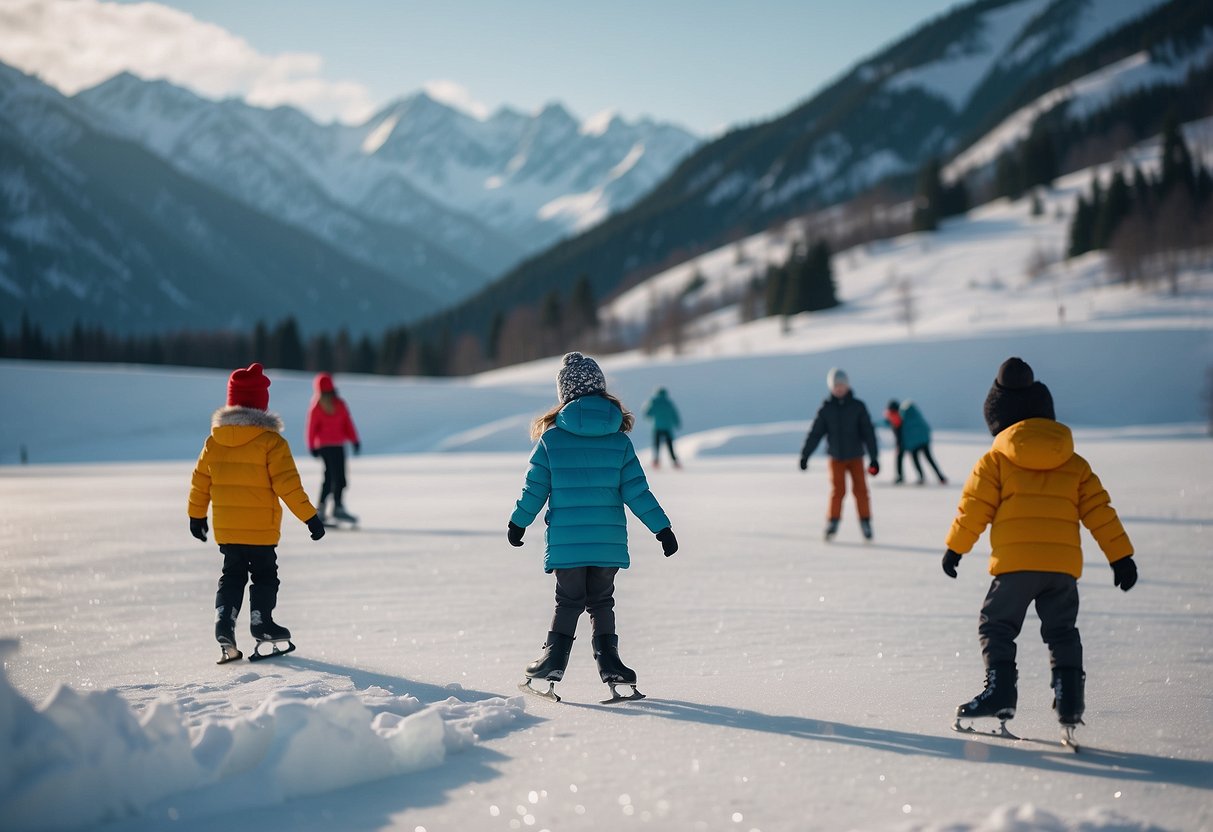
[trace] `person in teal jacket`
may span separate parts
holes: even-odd
[[[645,407],[644,415],[654,421],[653,464],[655,468],[659,466],[660,448],[664,440],[673,465],[677,468],[681,467],[675,453],[673,442],[673,432],[680,427],[680,416],[666,389],[662,387],[657,390]]]
[[[553,684],[563,678],[580,614],[588,610],[593,628],[593,649],[602,681],[608,685],[623,684],[632,686],[632,698],[642,698],[635,688],[636,674],[619,660],[614,610],[614,581],[617,571],[629,567],[625,506],[631,510],[661,542],[665,556],[673,555],[678,547],[669,519],[650,490],[628,433],[635,419],[606,388],[605,377],[595,360],[573,351],[564,356],[557,378],[558,404],[532,423],[532,438],[537,440],[530,458],[525,484],[508,525],[508,542],[521,547],[524,532],[547,504],[544,571],[556,574],[556,609],[542,655],[526,668],[526,680],[521,687],[530,691],[531,678],[550,681],[547,697],[557,699]]]
[[[929,425],[916,404],[910,401],[899,403],[896,399],[888,401],[885,424],[893,430],[897,443],[897,459],[895,484],[903,484],[903,458],[905,453],[909,452],[918,475],[918,485],[925,485],[925,476],[919,457],[922,453],[942,484],[947,482],[930,450],[931,432]]]

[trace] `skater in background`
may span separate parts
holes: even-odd
[[[270,380],[264,375],[261,363],[233,371],[228,382],[227,404],[213,413],[211,434],[207,439],[193,471],[188,501],[190,533],[204,543],[208,536],[207,506],[212,506],[215,538],[224,559],[216,597],[215,637],[223,649],[220,663],[243,657],[236,647],[234,628],[242,603],[246,582],[251,578],[249,591],[251,635],[259,642],[290,641],[289,631],[272,620],[279,586],[275,548],[279,541],[282,512],[279,499],[307,526],[314,541],[323,537],[326,531],[304,490],[287,441],[282,437],[283,423],[278,415],[268,411]]]
[[[529,689],[532,678],[549,681],[548,697],[557,699],[553,684],[563,678],[581,612],[589,612],[593,630],[592,645],[601,680],[610,686],[614,701],[620,698],[614,687],[620,683],[632,687],[632,698],[644,698],[636,689],[636,674],[619,658],[614,609],[614,581],[618,570],[629,568],[625,505],[655,534],[667,558],[677,552],[678,545],[669,520],[651,491],[628,434],[635,420],[617,398],[607,392],[604,375],[594,359],[572,351],[564,356],[557,378],[557,404],[533,422],[531,434],[536,443],[530,459],[525,485],[508,524],[508,539],[512,546],[522,546],[524,532],[547,503],[544,571],[555,574],[555,613],[541,656],[526,667],[524,689]]]
[[[800,458],[800,470],[807,470],[809,459],[823,438],[827,440],[832,488],[824,537],[828,542],[837,533],[846,489],[846,477],[850,477],[862,534],[865,539],[872,539],[871,508],[863,461],[865,449],[871,459],[866,472],[874,476],[879,472],[878,450],[875,431],[865,404],[854,397],[846,372],[835,368],[829,371],[826,382],[832,394],[823,401],[804,443]]]
[[[680,416],[666,389],[661,386],[645,406],[644,415],[654,422],[653,467],[659,467],[660,446],[664,440],[671,460],[675,468],[681,467],[675,453],[673,438],[674,431],[680,427]]]
[[[354,523],[358,520],[344,508],[343,493],[347,486],[345,442],[351,443],[355,454],[359,454],[361,447],[359,437],[345,401],[339,397],[330,374],[318,373],[314,380],[314,395],[309,408],[307,420],[307,444],[312,455],[323,459],[324,475],[318,502],[318,512],[322,522],[328,522],[326,504],[330,494],[333,499],[332,519]]]
[[[965,730],[960,720],[994,716],[1004,723],[1015,715],[1017,700],[1016,640],[1029,606],[1033,601],[1041,621],[1041,636],[1049,648],[1054,708],[1070,742],[1074,725],[1082,723],[1085,687],[1082,646],[1076,621],[1079,605],[1077,582],[1082,573],[1079,522],[1089,529],[1112,567],[1114,584],[1127,592],[1138,580],[1132,545],[1102,485],[1086,460],[1075,453],[1071,430],[1056,420],[1049,388],[1035,379],[1031,367],[1019,358],[1010,358],[1002,364],[984,405],[985,420],[994,439],[991,449],[977,462],[964,487],[957,516],[947,536],[942,570],[953,579],[962,556],[970,551],[987,526],[991,526],[989,571],[994,577],[980,612],[979,635],[986,672],[985,690],[957,709],[957,729]]]
[[[947,484],[946,478],[942,473],[931,452],[930,446],[931,432],[930,427],[915,403],[908,401],[901,403],[894,399],[888,402],[885,414],[885,424],[891,428],[894,434],[897,447],[895,485],[904,483],[903,468],[904,454],[909,452],[918,476],[918,485],[925,485],[925,477],[919,456],[923,455],[937,476],[940,484]]]

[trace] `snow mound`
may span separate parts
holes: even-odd
[[[159,701],[139,716],[115,689],[81,693],[62,685],[37,709],[12,687],[5,672],[0,669],[0,813],[7,831],[69,829],[127,817],[165,806],[170,816],[208,814],[212,805],[226,811],[275,804],[296,796],[310,795],[442,765],[447,754],[475,745],[480,735],[501,729],[524,713],[522,697],[488,699],[469,704],[454,698],[427,706],[412,696],[396,696],[380,687],[307,699],[298,691],[275,692],[251,713],[230,719],[210,719],[189,727],[174,702]],[[0,658],[16,651],[16,641],[0,639]]]
[[[1145,822],[1129,819],[1107,808],[1094,808],[1079,816],[1067,819],[1029,804],[1003,806],[996,809],[985,819],[975,824],[963,823],[905,827],[906,832],[1154,832],[1163,828]]]

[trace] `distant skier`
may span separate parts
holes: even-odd
[[[933,469],[941,484],[947,484],[946,478],[942,473],[931,452],[930,446],[931,432],[930,427],[915,403],[908,401],[901,403],[894,399],[889,401],[885,414],[885,422],[893,431],[897,447],[895,485],[904,483],[903,462],[905,453],[909,452],[918,476],[918,485],[925,485],[925,477],[919,457],[921,453]]]
[[[645,406],[644,415],[654,422],[653,462],[654,468],[659,466],[660,447],[664,440],[673,465],[677,468],[681,467],[675,453],[673,441],[673,432],[680,427],[680,418],[678,410],[669,396],[666,388],[660,387]]]
[[[619,658],[614,609],[614,580],[618,570],[629,566],[625,505],[655,534],[668,558],[679,548],[669,520],[651,491],[628,434],[635,420],[616,397],[607,392],[604,374],[594,359],[573,351],[564,356],[557,378],[558,403],[532,423],[531,436],[536,440],[522,494],[507,526],[510,545],[523,546],[523,533],[547,503],[544,570],[556,575],[554,618],[540,657],[525,668],[526,682],[519,687],[559,701],[553,685],[564,677],[580,613],[588,612],[593,626],[593,651],[602,681],[610,686],[612,697],[605,702],[644,698],[636,688],[637,676]],[[531,679],[550,681],[544,694],[530,687]],[[617,683],[631,687],[631,697],[621,697],[616,691]]]
[[[331,494],[334,502],[332,518],[356,524],[357,519],[346,510],[343,503],[343,493],[347,486],[345,442],[351,442],[355,454],[359,454],[361,447],[359,437],[345,401],[338,396],[331,374],[319,372],[314,379],[314,394],[307,416],[307,444],[312,456],[321,458],[324,464],[324,476],[318,503],[318,512],[322,521],[327,523],[326,502]]]
[[[987,526],[992,524],[990,572],[994,577],[982,607],[978,629],[986,674],[985,690],[957,709],[956,729],[969,731],[960,721],[983,717],[999,718],[1004,736],[1006,720],[1014,717],[1017,703],[1016,641],[1029,605],[1034,601],[1050,656],[1053,703],[1067,742],[1073,744],[1073,728],[1083,720],[1085,679],[1082,646],[1076,621],[1079,605],[1077,581],[1083,571],[1079,522],[1089,529],[1110,563],[1115,585],[1128,592],[1138,580],[1132,545],[1102,485],[1086,460],[1075,453],[1071,430],[1056,420],[1049,388],[1035,379],[1031,367],[1017,357],[1003,362],[984,404],[985,420],[994,439],[992,447],[977,463],[964,486],[957,516],[948,534],[942,570],[954,579],[962,555],[970,551]]]
[[[866,472],[874,476],[879,472],[877,439],[866,404],[854,397],[845,371],[835,368],[829,371],[826,382],[832,394],[823,401],[804,443],[800,458],[800,470],[807,470],[809,459],[823,438],[827,439],[832,488],[824,536],[828,542],[837,532],[846,490],[846,477],[850,476],[862,534],[867,539],[872,539],[871,509],[863,462],[865,449],[871,459]]]
[[[324,536],[325,529],[304,490],[287,441],[282,436],[283,422],[276,413],[268,412],[270,382],[259,363],[232,372],[228,383],[227,404],[213,413],[211,434],[207,439],[193,471],[188,501],[190,533],[204,543],[208,536],[207,507],[213,503],[214,535],[225,561],[217,589],[215,636],[222,649],[220,663],[242,658],[235,641],[235,623],[242,604],[245,585],[249,578],[250,631],[258,643],[252,658],[262,658],[295,649],[289,642],[291,632],[272,620],[279,586],[275,548],[279,541],[282,512],[279,499],[307,526],[314,541]],[[260,654],[260,644],[267,641],[273,643],[271,653]],[[288,642],[288,649],[280,649],[276,642]]]

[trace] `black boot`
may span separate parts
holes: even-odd
[[[634,685],[637,679],[635,672],[622,663],[618,651],[618,636],[614,634],[594,636],[592,640],[594,655],[597,662],[601,681],[607,683]]]
[[[290,639],[291,635],[288,629],[274,622],[270,613],[257,610],[253,610],[250,615],[250,630],[253,637],[258,641],[285,641]]]
[[[571,653],[574,637],[552,631],[548,633],[541,656],[527,666],[525,672],[528,679],[539,679],[554,682],[562,680]]]
[[[1064,726],[1083,724],[1082,718],[1085,708],[1085,674],[1081,668],[1067,667],[1059,667],[1052,670],[1052,689],[1054,693],[1053,707],[1056,712],[1060,723]]]
[[[827,542],[833,539],[838,530],[839,522],[839,518],[830,518],[827,522],[824,532],[824,538]]]
[[[984,690],[969,702],[958,706],[956,715],[958,719],[968,719],[986,717],[995,717],[1001,720],[1014,718],[1017,702],[1017,670],[1012,663],[994,665],[986,669],[986,680]]]

